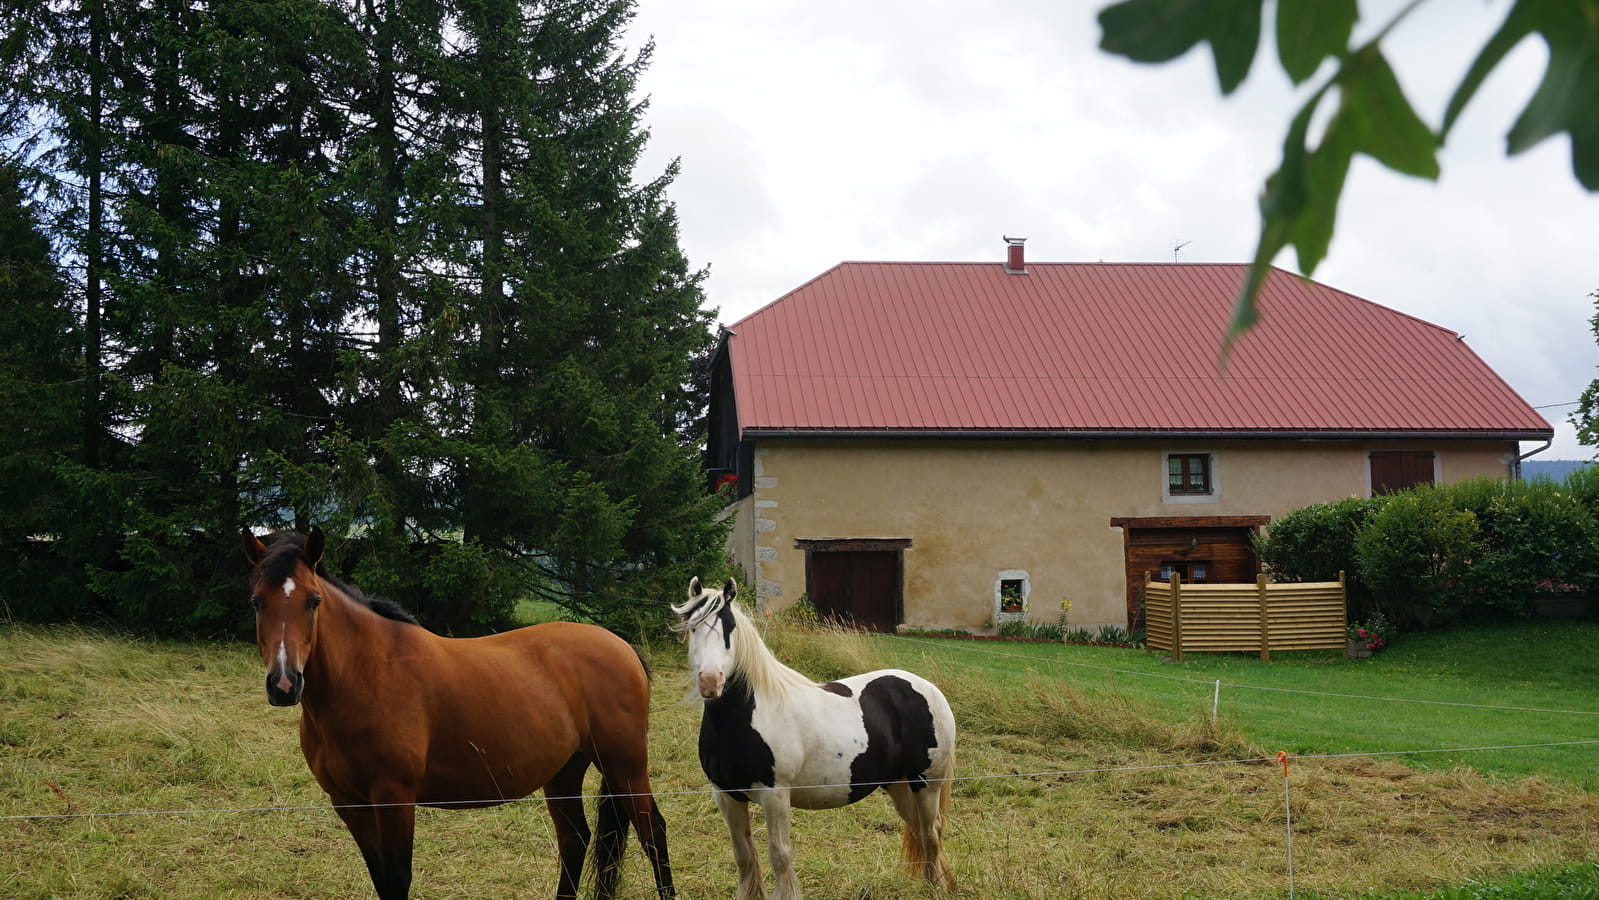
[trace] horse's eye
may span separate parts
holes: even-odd
[[[321,603],[323,598],[320,594],[311,594],[308,598],[308,609],[313,611],[317,609]]]
[[[262,607],[262,598],[258,595],[251,595],[248,600],[250,607],[254,610],[259,612]]]

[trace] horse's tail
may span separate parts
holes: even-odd
[[[902,839],[902,861],[908,870],[922,875],[935,884],[940,884],[947,890],[953,891],[956,887],[953,870],[944,849],[943,833],[954,782],[955,759],[953,746],[949,752],[944,770],[939,780],[936,811],[930,810],[932,821],[923,821],[920,815],[906,819]],[[911,803],[919,810],[928,808],[918,805],[913,797]]]
[[[625,808],[623,799],[613,793],[608,779],[602,777],[597,812],[596,833],[593,847],[594,895],[598,898],[609,898],[614,896],[620,874],[623,855],[630,821]]]
[[[629,644],[642,669],[647,682],[653,682],[653,674],[648,663],[639,647],[630,643]]]

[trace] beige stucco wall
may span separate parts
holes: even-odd
[[[981,628],[992,620],[995,580],[1006,570],[1027,572],[1033,619],[1052,622],[1062,599],[1070,599],[1073,625],[1126,624],[1123,533],[1109,524],[1111,517],[1280,515],[1301,505],[1369,493],[1367,452],[1374,449],[1427,449],[1435,452],[1438,481],[1449,482],[1483,475],[1506,476],[1518,446],[1513,442],[1413,444],[1341,442],[925,441],[860,441],[765,441],[756,446],[754,492],[736,505],[738,519],[730,549],[755,586],[756,600],[766,608],[779,609],[798,600],[806,590],[804,552],[794,546],[797,539],[910,538],[912,545],[904,554],[904,616],[906,625]],[[1165,456],[1170,453],[1212,453],[1214,495],[1200,499],[1163,497]]]

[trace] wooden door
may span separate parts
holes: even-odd
[[[808,590],[811,602],[819,615],[836,619],[866,630],[892,632],[900,622],[901,554],[897,551],[872,550],[868,551],[815,551],[810,554]]]
[[[1124,529],[1128,616],[1131,628],[1143,625],[1142,590],[1146,575],[1161,580],[1175,572],[1184,582],[1253,583],[1259,570],[1252,539],[1259,526],[1268,522],[1267,517],[1151,517],[1112,519],[1112,525]]]

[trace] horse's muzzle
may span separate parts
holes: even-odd
[[[266,673],[266,691],[270,705],[275,706],[292,706],[298,704],[304,685],[303,674],[292,670],[277,670]]]
[[[721,672],[713,673],[701,672],[698,676],[698,688],[700,695],[703,699],[716,699],[721,696],[724,684],[724,676]]]

